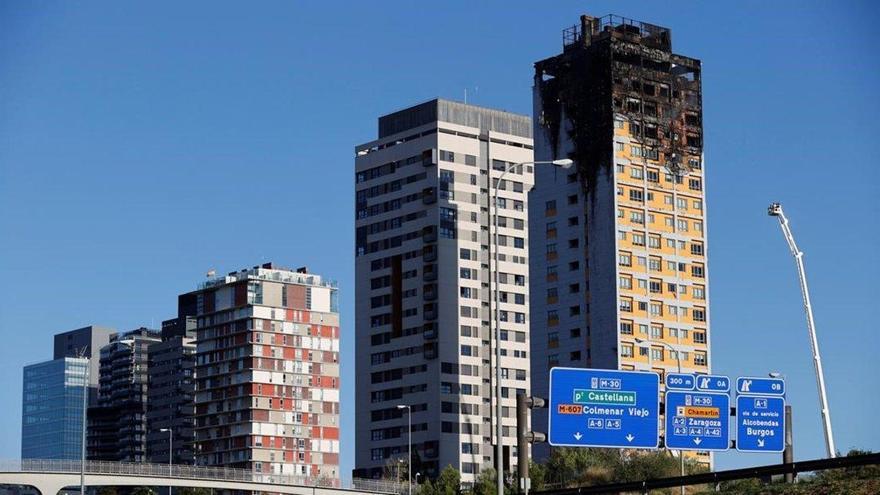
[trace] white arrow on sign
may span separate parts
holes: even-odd
[[[693,440],[696,445],[699,445],[701,442],[701,440],[698,436],[697,438],[693,438],[695,439]]]
[[[576,440],[580,440],[581,439],[583,435],[579,432],[577,432],[573,435]]]
[[[757,442],[757,446],[760,447],[764,447],[765,443],[765,440],[763,439],[758,439]]]
[[[633,441],[635,437],[631,434],[629,434],[625,437],[628,442],[632,442]]]

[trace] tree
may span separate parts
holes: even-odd
[[[481,470],[476,479],[472,488],[473,495],[493,495],[497,492],[496,483],[497,476],[495,468],[488,467]]]
[[[158,495],[151,487],[140,486],[134,488],[131,493],[131,495]]]
[[[531,490],[538,491],[545,489],[545,479],[547,474],[547,470],[545,465],[535,462],[530,460],[529,474]]]
[[[97,495],[118,495],[118,492],[115,486],[101,486],[97,491]]]
[[[461,478],[460,473],[455,468],[448,464],[441,472],[433,484],[435,491],[435,495],[456,495],[460,493]]]

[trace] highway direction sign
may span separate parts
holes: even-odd
[[[667,448],[682,450],[729,450],[729,423],[730,411],[728,394],[704,392],[667,391],[665,402],[665,440]],[[702,376],[697,376],[698,383]]]
[[[693,390],[695,386],[695,377],[693,374],[681,373],[667,373],[665,379],[666,389],[687,390]]]
[[[745,395],[737,396],[736,422],[737,426],[736,449],[743,452],[783,452],[785,447],[785,400],[781,397]]]
[[[739,377],[736,382],[736,390],[738,395],[745,395],[749,394],[760,395],[766,395],[783,396],[785,393],[785,385],[784,380],[773,378],[745,377]]]
[[[730,382],[729,377],[717,375],[696,375],[696,390],[708,392],[729,392],[730,388]]]
[[[659,411],[659,377],[656,373],[644,372],[555,367],[550,370],[550,378],[548,442],[554,446],[634,448],[657,448],[659,441],[658,415]]]

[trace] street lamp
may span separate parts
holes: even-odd
[[[656,341],[670,350],[675,354],[677,362],[678,373],[682,373],[681,358],[681,352],[670,344],[662,341]],[[648,344],[648,348],[649,366],[652,366],[652,358],[650,345],[654,342],[652,341],[646,341],[645,339],[637,338],[634,340],[640,344]],[[685,475],[685,468],[683,450],[679,450],[680,466],[680,474],[683,478]],[[680,487],[680,495],[685,495],[685,487],[683,483]]]
[[[85,368],[83,378],[83,391],[82,414],[81,449],[80,484],[80,495],[85,495],[85,472],[87,429],[87,417],[89,393],[90,364],[90,358],[86,356],[86,351],[87,347],[83,347],[80,351],[78,357],[85,360]]]
[[[498,230],[498,196],[499,186],[504,177],[513,169],[526,165],[555,165],[566,169],[572,166],[573,162],[570,158],[547,161],[533,161],[510,164],[496,180],[494,185],[490,174],[489,179],[489,184],[493,189],[493,224],[494,230],[490,238],[490,249],[493,249],[492,275],[491,279],[494,283],[494,318],[495,326],[494,330],[495,348],[495,389],[496,411],[496,461],[497,495],[504,495],[503,476],[503,437],[502,418],[503,410],[501,400],[501,362],[500,315],[499,307],[500,301],[500,293],[498,287],[498,246],[497,242]]]
[[[170,428],[162,428],[158,431],[168,433],[169,451],[169,457],[168,455],[169,463],[169,480],[172,476],[173,468],[172,460],[173,450],[173,430]],[[171,495],[171,486],[169,483],[168,490],[168,495]]]
[[[411,410],[411,406],[402,404],[400,405],[396,405],[397,409],[406,409],[408,418],[408,475],[409,483],[408,494],[412,495],[412,431]]]

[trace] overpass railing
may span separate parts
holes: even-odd
[[[340,479],[323,476],[319,477],[257,472],[244,469],[206,466],[116,462],[104,461],[85,461],[85,474],[141,476],[146,477],[246,482],[292,486],[327,487],[393,494],[406,493],[407,484],[388,480],[353,478],[344,482]],[[81,464],[79,460],[24,459],[20,460],[0,460],[0,472],[44,472],[77,474],[81,472]]]

